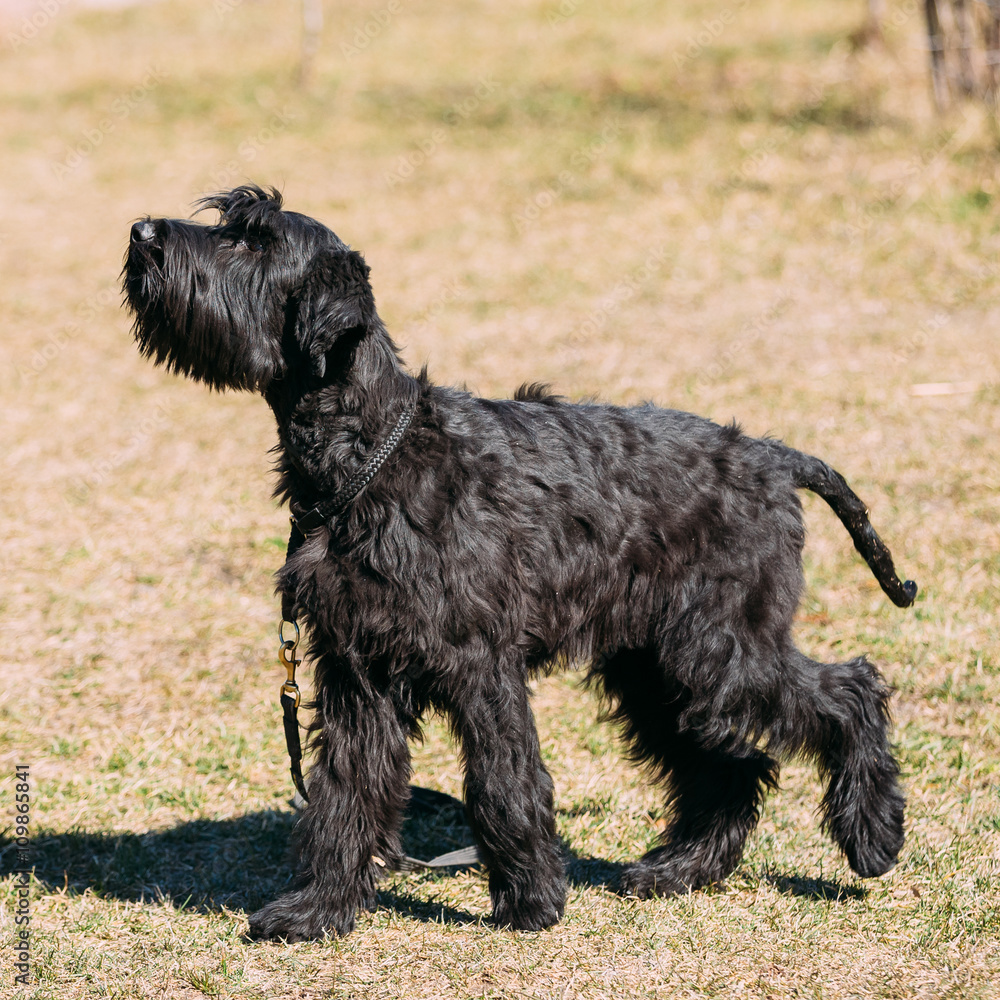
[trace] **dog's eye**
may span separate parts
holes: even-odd
[[[245,250],[256,253],[262,252],[264,248],[260,240],[250,237],[246,237],[237,241],[236,246],[238,249]]]

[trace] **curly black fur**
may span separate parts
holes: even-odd
[[[822,822],[858,874],[872,877],[892,868],[903,843],[903,800],[887,735],[889,690],[865,657],[831,665],[812,661],[796,650],[789,633],[802,588],[803,524],[796,487],[818,490],[840,515],[888,594],[899,604],[911,603],[916,586],[897,580],[888,551],[871,529],[863,505],[831,468],[774,440],[757,440],[693,415],[649,406],[571,405],[532,385],[509,400],[487,400],[407,374],[378,316],[363,258],[317,221],[282,210],[279,194],[247,186],[207,200],[222,215],[217,226],[156,218],[134,224],[123,284],[141,351],[158,363],[215,387],[260,390],[278,419],[278,494],[305,512],[350,480],[414,400],[413,423],[378,475],[341,515],[311,533],[278,574],[279,590],[293,596],[309,626],[317,678],[310,802],[296,833],[297,887],[250,917],[255,937],[295,939],[350,932],[358,909],[374,905],[380,866],[402,857],[398,830],[407,800],[410,740],[431,708],[446,713],[462,747],[468,815],[487,868],[496,924],[528,930],[558,922],[565,899],[563,863],[555,833],[552,784],[540,755],[528,691],[529,678],[562,662],[585,662],[639,762],[666,786],[673,817],[660,845],[625,870],[623,888],[639,896],[683,892],[720,881],[736,867],[767,790],[777,784],[778,757],[812,756],[827,783]]]

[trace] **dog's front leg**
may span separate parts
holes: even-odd
[[[552,781],[542,762],[536,730],[525,683],[518,672],[516,677],[502,676],[490,680],[475,695],[464,690],[462,700],[449,706],[454,728],[460,740],[466,771],[465,794],[469,820],[488,870],[494,922],[499,926],[535,931],[559,922],[565,903],[565,873],[555,833]]]
[[[295,831],[294,847],[297,858],[297,887],[250,916],[250,935],[256,938],[311,939],[324,935],[347,935],[354,927],[357,910],[374,908],[378,876],[401,855],[399,831],[407,799],[410,765],[406,731],[390,698],[346,673],[327,668],[317,671],[322,728],[317,760],[310,770],[308,785],[310,803]]]

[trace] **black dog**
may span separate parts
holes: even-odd
[[[364,260],[319,222],[281,209],[280,195],[247,185],[203,201],[222,215],[217,226],[150,218],[133,225],[123,284],[143,355],[214,387],[259,390],[278,418],[280,484],[301,529],[277,584],[310,625],[317,691],[309,806],[297,829],[298,887],[250,917],[253,936],[294,939],[351,931],[358,908],[373,906],[381,867],[401,859],[399,829],[408,794],[409,744],[429,708],[445,711],[462,746],[468,816],[489,876],[494,921],[500,925],[537,930],[559,921],[565,904],[564,869],[554,824],[552,783],[540,756],[528,691],[528,679],[563,662],[583,662],[623,728],[635,760],[648,765],[669,790],[672,819],[661,844],[624,870],[622,890],[638,896],[683,892],[720,881],[736,867],[767,790],[776,786],[779,757],[805,753],[816,761],[826,781],[822,823],[861,877],[891,870],[903,843],[903,800],[887,735],[889,690],[866,658],[826,665],[796,650],[789,633],[801,590],[804,531],[796,487],[814,490],[836,511],[888,596],[900,607],[912,604],[917,586],[900,581],[862,503],[829,465],[782,445],[673,410],[566,404],[532,386],[503,401],[481,399],[407,374],[377,313]]]

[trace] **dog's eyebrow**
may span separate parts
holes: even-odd
[[[196,213],[208,209],[214,209],[220,212],[220,226],[243,220],[249,221],[262,220],[282,210],[282,195],[276,188],[266,190],[255,185],[245,185],[226,192],[221,192],[201,198],[196,202]]]
[[[238,218],[232,220],[223,218],[217,228],[221,236],[233,236],[252,235],[258,237],[269,237],[274,235],[275,229],[267,220]]]
[[[254,211],[255,206],[244,207],[240,206],[236,210],[228,212],[220,212],[220,220],[219,225],[225,227],[234,227],[246,230],[261,231],[273,231],[274,211]]]

